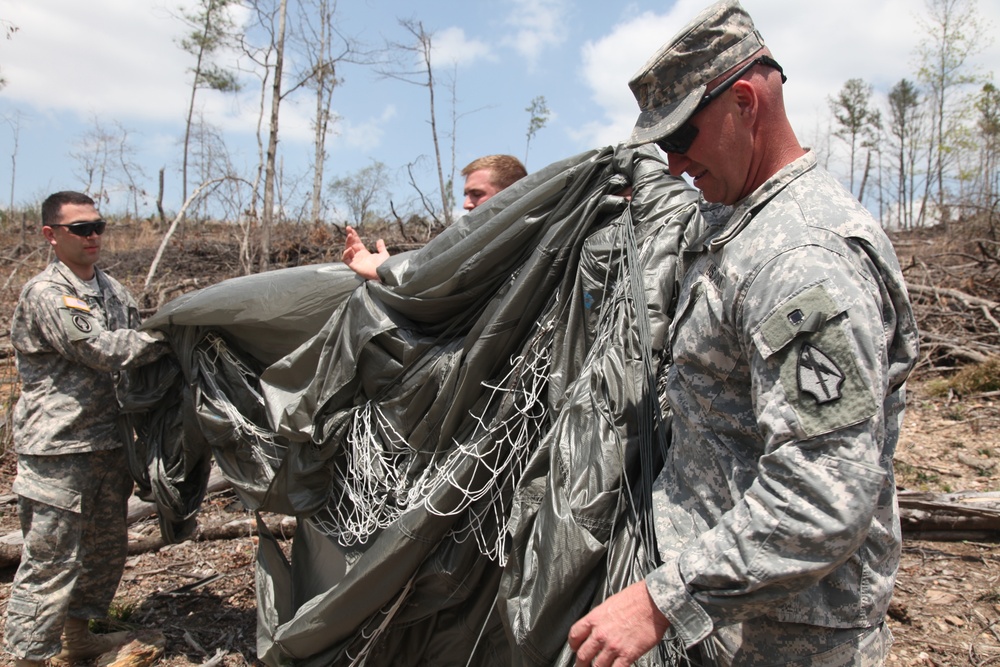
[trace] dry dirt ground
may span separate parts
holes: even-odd
[[[187,542],[131,556],[113,608],[126,625],[159,629],[167,636],[166,651],[159,664],[169,667],[197,665],[260,665],[255,656],[254,538],[248,534],[235,539]],[[993,539],[973,542],[906,540],[889,622],[896,639],[889,665],[975,666],[1000,665],[1000,551]],[[898,486],[902,489],[943,492],[1000,490],[1000,400],[997,396],[964,397],[960,400],[930,396],[920,375],[910,385],[910,400],[896,461]],[[185,276],[184,265],[202,275],[202,286],[224,276],[236,264],[231,251],[204,245],[199,251],[166,258],[176,278]],[[205,526],[248,516],[229,491],[208,496],[200,520]],[[150,254],[130,255],[111,256],[112,271],[131,285],[141,285],[142,267],[148,266]],[[9,317],[20,279],[7,281],[0,299],[0,332],[9,331]],[[8,494],[14,465],[12,454],[0,456],[0,496]],[[14,504],[0,504],[0,535],[18,529]],[[135,522],[129,530],[136,541],[158,534],[155,517]],[[0,619],[6,604],[14,569],[0,570]],[[0,665],[10,664],[4,655]]]

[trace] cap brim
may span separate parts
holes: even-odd
[[[692,116],[699,102],[705,93],[708,86],[703,84],[691,91],[676,104],[643,111],[638,118],[627,143],[627,147],[635,147],[644,144],[654,142],[667,136],[675,131]]]

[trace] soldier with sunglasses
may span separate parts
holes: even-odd
[[[659,565],[642,580],[611,596],[575,624],[568,635],[579,665],[624,667],[655,647],[668,632],[687,648],[696,664],[821,666],[880,665],[887,658],[892,635],[884,623],[902,548],[892,463],[905,403],[904,382],[918,359],[917,332],[902,273],[891,243],[871,214],[798,143],[784,109],[783,74],[745,10],[734,0],[724,0],[707,8],[650,59],[630,83],[641,110],[629,144],[656,143],[666,153],[671,174],[690,178],[708,202],[729,207],[685,253],[679,300],[670,330],[671,365],[664,386],[671,413],[671,445],[652,493]]]
[[[22,390],[13,414],[13,434],[18,470],[14,485],[24,540],[21,562],[14,579],[7,606],[6,649],[13,654],[15,667],[42,666],[49,657],[63,663],[89,660],[127,641],[126,633],[94,634],[88,629],[89,619],[106,616],[122,574],[127,553],[126,504],[133,487],[123,446],[132,435],[120,421],[117,394],[123,371],[154,361],[170,351],[159,335],[135,330],[140,322],[137,304],[124,287],[97,267],[105,225],[90,197],[78,192],[57,192],[42,204],[42,233],[56,255],[53,263],[25,284],[13,316],[11,334]]]

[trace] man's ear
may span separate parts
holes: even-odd
[[[55,233],[53,228],[48,226],[42,226],[42,232],[47,241],[52,245],[55,245]]]
[[[733,94],[741,116],[751,120],[756,116],[759,106],[759,99],[757,91],[749,81],[739,80],[732,85]]]

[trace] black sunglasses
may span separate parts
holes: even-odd
[[[782,68],[772,57],[764,55],[752,60],[735,72],[721,83],[703,96],[689,118],[692,118],[728,89],[752,68],[759,64],[776,69],[781,75],[782,84],[787,81]],[[686,122],[676,130],[655,143],[664,151],[670,153],[683,154],[688,150],[698,134],[698,128]]]
[[[48,225],[51,227],[64,227],[71,233],[80,237],[86,238],[93,234],[102,235],[106,227],[106,221],[102,219],[91,221],[78,221],[70,223],[56,223]]]

